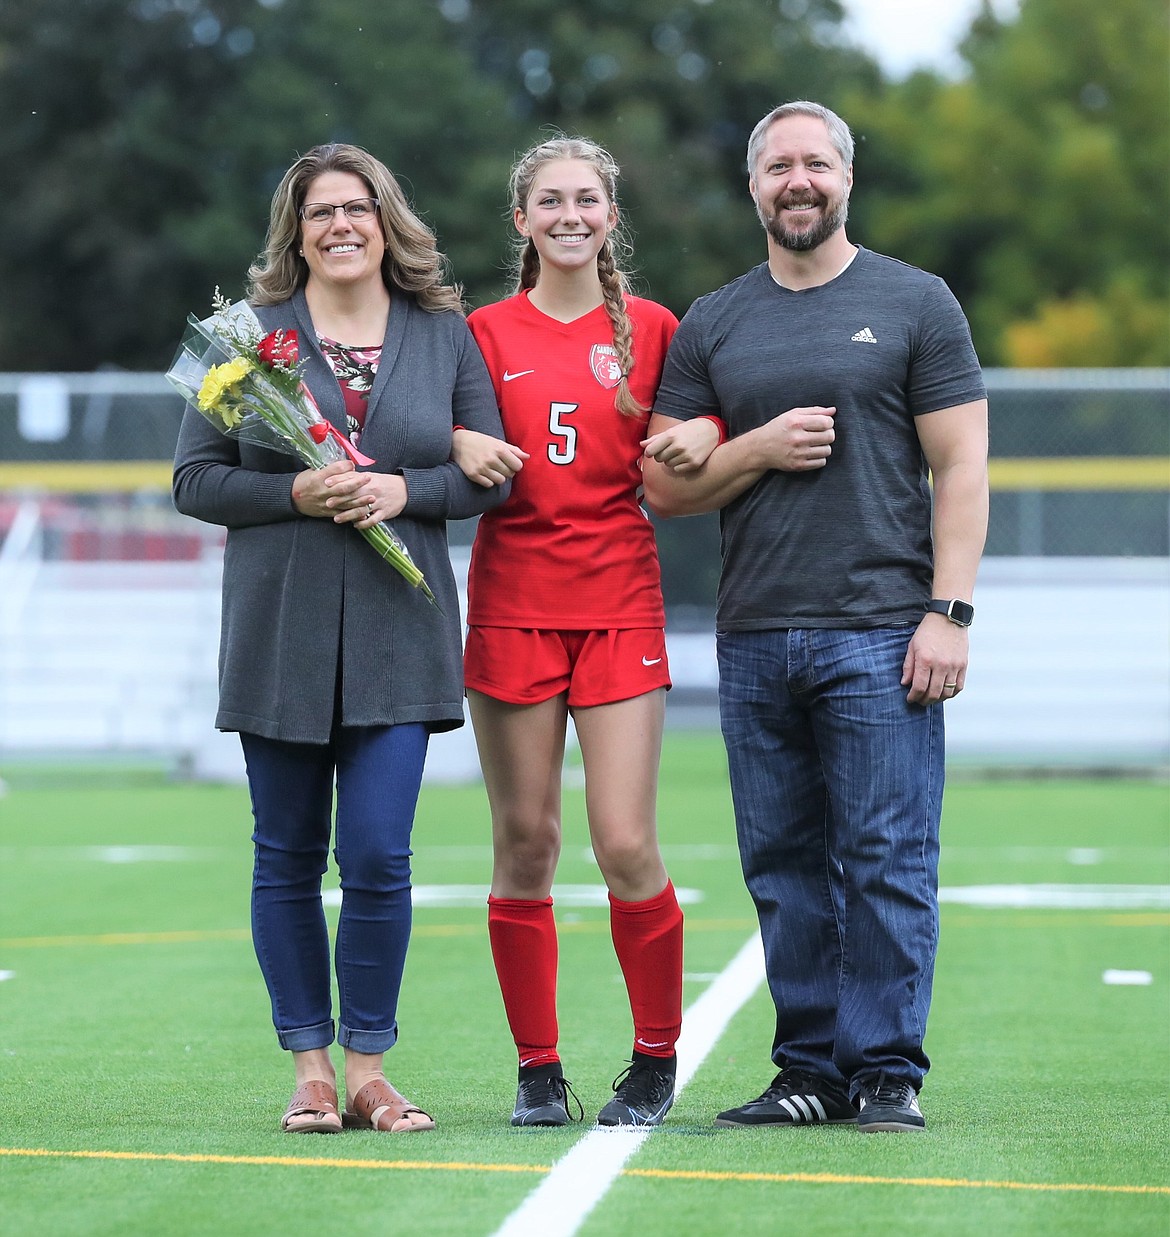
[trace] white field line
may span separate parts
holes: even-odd
[[[1026,885],[994,885],[939,888],[939,903],[1006,909],[1066,909],[1089,910],[1114,909],[1119,910],[1170,909],[1170,885],[1106,885],[1045,883]]]
[[[412,887],[412,905],[416,908],[485,907],[490,889],[489,885],[435,884],[419,884]],[[574,884],[553,886],[552,894],[557,910],[570,907],[609,907],[609,891],[604,883],[592,885]],[[701,890],[677,886],[675,892],[678,903],[683,906],[701,903],[705,897]],[[343,893],[339,888],[323,889],[322,898],[325,906],[340,906]]]
[[[995,909],[1137,910],[1170,908],[1170,885],[1121,885],[1045,883],[947,887],[939,888],[939,903],[964,905]],[[487,903],[488,885],[424,884],[413,887],[413,905],[418,909],[457,907],[481,907]],[[587,907],[608,907],[608,891],[604,883],[592,885],[554,885],[553,896],[558,908]],[[128,862],[141,857],[156,859],[177,858],[182,856],[163,853],[167,848],[123,848],[108,848],[99,857],[108,862]],[[703,901],[701,890],[679,887],[675,891],[680,904],[689,906]],[[323,890],[324,906],[340,906],[342,896],[340,888]],[[151,851],[147,856],[133,855],[137,851]]]
[[[585,1134],[572,1150],[556,1163],[542,1182],[502,1224],[493,1237],[571,1237],[608,1190],[627,1162],[654,1131],[647,1128],[597,1128]],[[676,1097],[686,1087],[733,1017],[764,981],[764,967],[761,941],[758,932],[751,937],[720,975],[686,1011],[677,1048]]]

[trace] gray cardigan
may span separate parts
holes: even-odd
[[[475,516],[505,500],[509,487],[484,488],[470,482],[450,459],[452,426],[457,424],[503,438],[502,426],[487,369],[463,318],[455,312],[427,313],[408,295],[396,290],[360,446],[377,471],[401,473],[409,494],[403,514],[391,521],[436,595],[442,615],[400,577],[352,527],[297,513],[291,498],[293,474],[305,466],[293,457],[223,436],[191,405],[185,411],[175,455],[173,499],[180,512],[227,528],[223,581],[217,728],[294,742],[328,742],[335,717],[348,726],[424,722],[432,732],[455,728],[463,723],[460,615],[447,544],[446,520]],[[289,302],[255,310],[265,329],[297,329],[303,376],[323,415],[344,432],[344,403],[339,385],[321,351],[302,291]]]

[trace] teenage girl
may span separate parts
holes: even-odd
[[[466,474],[486,486],[514,477],[511,498],[481,519],[471,559],[465,681],[493,822],[494,866],[488,913],[490,943],[508,1020],[519,1055],[519,1084],[512,1125],[563,1125],[569,1121],[569,1091],[558,1051],[556,990],[558,951],[551,890],[561,845],[561,777],[568,716],[572,715],[582,752],[591,845],[609,891],[612,940],[628,989],[634,1032],[632,1060],[597,1119],[603,1125],[659,1125],[673,1102],[681,1005],[683,916],[658,850],[655,805],[668,673],[660,573],[652,527],[639,504],[643,449],[683,472],[699,466],[719,440],[711,420],[684,422],[646,443],[648,416],[677,318],[657,303],[629,295],[618,259],[625,252],[615,195],[618,167],[605,149],[580,138],[557,138],[536,146],[517,161],[510,182],[518,242],[516,295],[474,312],[468,320],[494,383],[507,441],[456,430],[454,456]]]

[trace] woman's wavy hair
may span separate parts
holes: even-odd
[[[378,203],[378,214],[387,244],[382,262],[382,275],[387,287],[413,294],[421,308],[430,311],[455,310],[463,313],[462,289],[449,280],[445,256],[439,251],[433,231],[412,211],[399,184],[387,167],[364,149],[350,144],[333,143],[316,146],[295,161],[284,175],[273,196],[265,249],[248,270],[248,299],[256,305],[270,305],[288,300],[308,280],[309,268],[301,253],[301,222],[298,213],[310,185],[317,177],[330,172],[345,172],[358,176]]]
[[[626,416],[642,416],[648,411],[633,395],[629,388],[629,376],[634,366],[633,327],[624,299],[630,291],[628,276],[619,264],[632,258],[632,248],[619,216],[617,225],[609,231],[596,259],[606,311],[612,325],[614,341],[622,376],[616,389],[615,407]],[[615,205],[620,168],[608,151],[589,139],[574,136],[556,135],[529,149],[514,165],[509,182],[513,209],[527,214],[527,205],[537,173],[544,164],[559,160],[579,160],[594,168],[610,204]],[[531,238],[518,236],[514,256],[516,292],[534,288],[540,275],[540,257]]]

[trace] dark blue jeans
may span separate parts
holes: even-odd
[[[325,745],[290,743],[241,733],[254,815],[255,861],[252,896],[253,942],[271,1000],[273,1020],[281,1047],[296,1052],[326,1047],[334,1041],[328,932],[321,900],[321,879],[327,867],[334,789],[336,781],[336,829],[334,853],[343,894],[335,946],[340,1019],[337,1041],[359,1053],[376,1054],[391,1048],[397,1039],[396,1009],[411,927],[410,838],[429,737],[424,724],[387,727],[336,727],[332,741]]]
[[[720,706],[744,878],[757,908],[777,1023],[772,1058],[779,1067],[796,1066],[857,1090],[861,1082],[882,1070],[919,1087],[930,1063],[923,1050],[938,935],[937,873],[944,762],[943,709],[909,705],[900,678],[912,627],[862,630],[786,629],[718,634]]]

